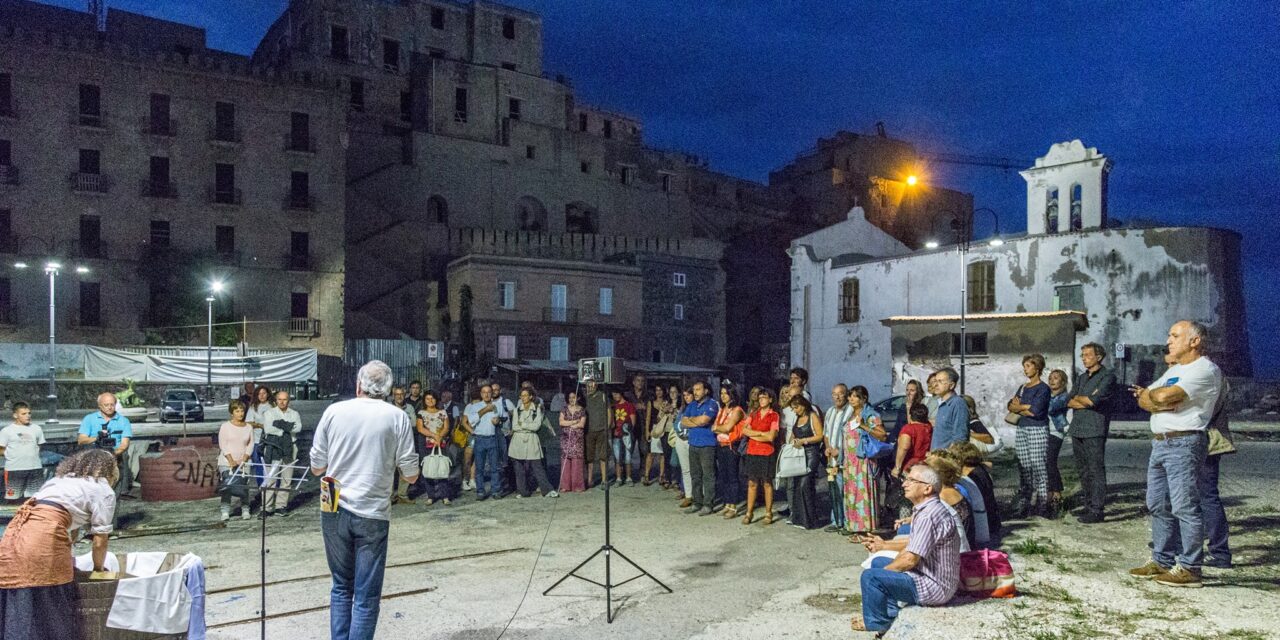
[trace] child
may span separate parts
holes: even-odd
[[[4,454],[5,464],[4,474],[5,486],[5,499],[9,501],[20,501],[28,497],[33,497],[43,483],[44,475],[40,457],[40,446],[46,442],[42,427],[31,424],[31,409],[26,402],[16,402],[13,406],[13,423],[0,430],[0,453]]]

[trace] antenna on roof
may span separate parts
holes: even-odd
[[[88,12],[94,15],[96,24],[97,31],[102,32],[106,32],[106,15],[107,9],[106,4],[107,0],[88,0]]]

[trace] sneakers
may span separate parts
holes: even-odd
[[[223,508],[220,513],[220,521],[225,523],[229,521],[230,517],[230,513],[229,509]]]
[[[463,480],[462,490],[475,490],[476,488],[475,482],[472,480]]]
[[[556,498],[560,497],[560,495],[558,491],[553,490],[543,496],[546,498]]]
[[[1154,582],[1163,585],[1172,587],[1193,588],[1200,588],[1203,586],[1202,579],[1198,572],[1194,572],[1176,564],[1175,567],[1166,573],[1155,577]]]
[[[1132,577],[1140,579],[1152,579],[1158,576],[1165,575],[1169,570],[1153,561],[1150,561],[1144,565],[1130,570],[1128,574]]]
[[[251,517],[251,513],[249,507],[244,507],[241,511],[241,520],[248,521]]]
[[[1233,569],[1233,564],[1229,556],[1224,559],[1212,556],[1206,556],[1204,563],[1204,566],[1220,569]]]
[[[684,513],[689,514],[694,514],[698,513],[703,510],[703,507],[699,505],[694,505],[684,510]]]

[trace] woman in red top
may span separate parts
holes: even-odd
[[[773,479],[775,475],[774,443],[779,429],[779,414],[773,409],[774,393],[768,389],[762,389],[759,394],[756,407],[749,417],[742,431],[742,436],[748,438],[743,465],[748,482],[746,502],[746,514],[741,522],[748,525],[752,522],[758,487],[763,487],[766,514],[762,523],[767,525],[773,523]]]
[[[928,407],[922,403],[912,404],[909,410],[910,422],[902,427],[897,443],[895,465],[891,473],[892,477],[900,477],[904,471],[909,469],[917,463],[923,462],[930,448],[932,436],[932,427],[928,421]]]

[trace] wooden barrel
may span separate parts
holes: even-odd
[[[220,452],[209,439],[200,439],[199,443],[186,443],[169,447],[161,447],[161,452],[144,454],[140,457],[137,477],[142,486],[142,500],[147,501],[182,501],[207,499],[215,496],[218,485],[217,459]]]

